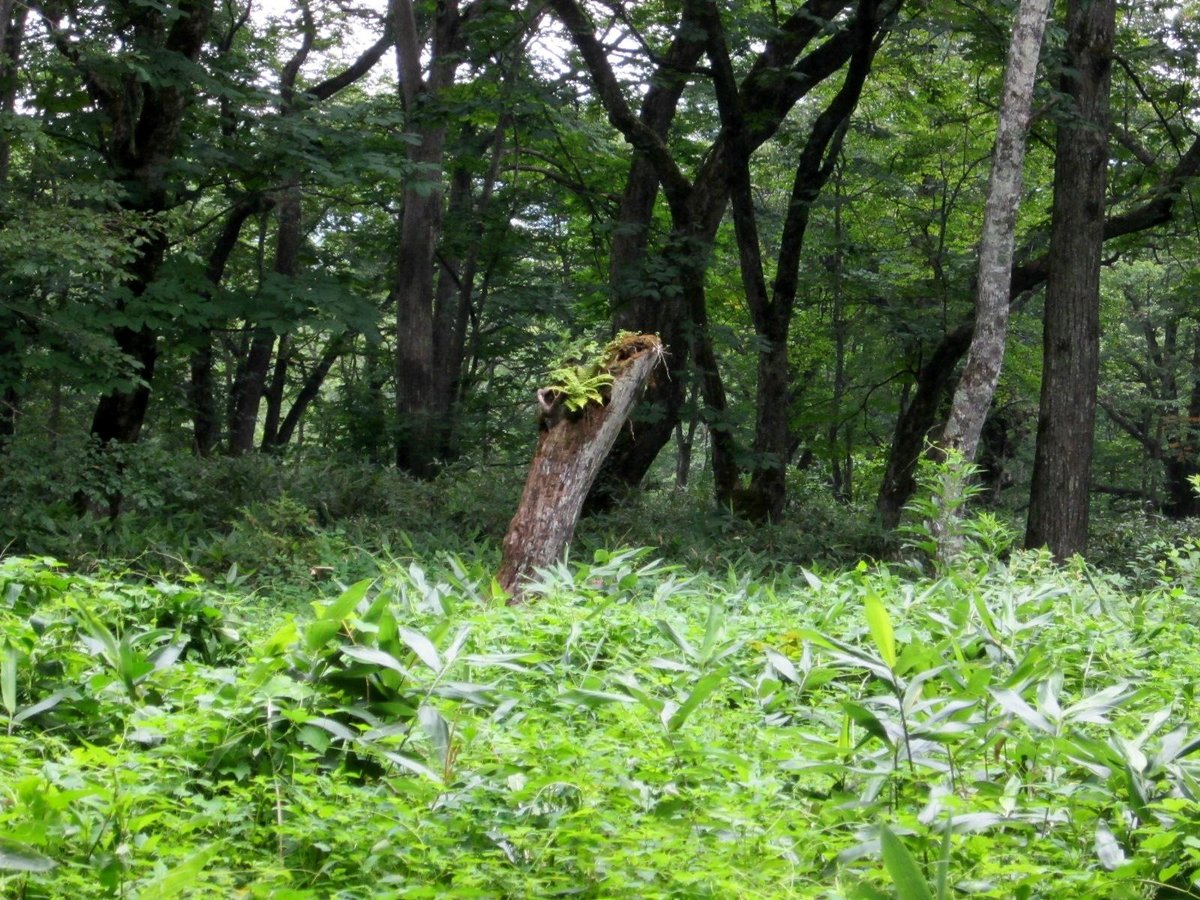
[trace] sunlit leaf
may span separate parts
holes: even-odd
[[[0,870],[32,872],[45,872],[54,868],[57,864],[54,860],[23,844],[0,837]]]
[[[895,885],[897,900],[933,900],[929,887],[915,859],[896,835],[885,825],[880,825],[881,848],[885,866]]]
[[[895,642],[894,631],[890,617],[881,599],[872,591],[867,594],[864,601],[866,618],[872,638],[881,657],[890,669],[895,669],[897,656]]]
[[[397,629],[401,639],[417,656],[427,666],[435,672],[440,672],[443,667],[442,661],[434,644],[424,635],[416,630],[401,626]]]

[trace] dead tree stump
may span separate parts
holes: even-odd
[[[588,402],[580,411],[566,411],[563,398],[551,386],[538,391],[540,436],[520,502],[503,541],[502,562],[496,579],[515,604],[521,600],[525,583],[536,567],[544,567],[560,559],[570,542],[585,499],[601,467],[651,375],[662,359],[663,351],[659,337],[652,335],[631,335],[610,343],[601,365],[614,379],[603,389],[604,402]]]

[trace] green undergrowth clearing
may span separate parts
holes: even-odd
[[[711,574],[658,561],[647,551],[621,550],[545,571],[528,604],[511,608],[494,598],[488,558],[377,559],[373,576],[347,584],[344,575],[275,597],[270,585],[178,575],[151,577],[108,564],[81,575],[45,557],[0,559],[0,893],[17,897],[938,897],[1183,897],[1200,895],[1199,752],[1200,603],[1193,555],[1175,553],[1133,584],[1081,566],[1057,568],[1043,555],[1016,553],[1004,561],[978,553],[939,577],[881,565],[818,573],[796,567],[768,575]]]

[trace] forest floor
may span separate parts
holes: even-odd
[[[922,561],[919,530],[885,562],[804,553],[818,517],[767,533],[710,514],[685,497],[662,496],[651,508],[585,526],[573,560],[545,572],[525,605],[505,606],[493,582],[503,485],[491,496],[468,484],[425,503],[417,489],[397,502],[420,528],[408,533],[342,517],[308,498],[249,503],[221,533],[161,522],[112,528],[94,553],[60,563],[28,546],[0,560],[0,888],[3,896],[490,897],[1132,897],[1200,895],[1200,712],[1193,693],[1200,664],[1200,547],[1191,538],[1149,543],[1122,569],[1055,565],[1043,554],[1008,550],[1005,527],[988,515],[968,522],[968,555],[941,573]],[[612,549],[642,540],[654,549]],[[52,528],[38,539],[54,552]]]

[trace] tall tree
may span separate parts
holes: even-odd
[[[649,401],[657,407],[651,418],[623,434],[595,490],[604,498],[618,486],[636,486],[674,432],[682,406],[689,365],[695,364],[712,437],[714,479],[718,503],[731,503],[739,469],[726,414],[725,392],[709,331],[705,283],[714,237],[730,200],[731,164],[737,155],[748,155],[772,138],[796,104],[851,61],[866,28],[876,40],[888,31],[903,0],[852,3],[847,0],[810,0],[785,18],[776,18],[760,52],[744,62],[746,72],[737,84],[740,132],[721,124],[690,176],[686,169],[695,147],[677,157],[672,125],[688,84],[704,72],[694,65],[706,48],[706,29],[700,25],[701,5],[686,3],[672,26],[670,45],[661,54],[647,48],[650,87],[635,114],[591,17],[577,0],[551,0],[550,6],[571,34],[605,113],[634,151],[615,233],[612,259],[623,262],[612,283],[616,327],[660,334],[668,350],[669,377],[650,387]],[[654,247],[654,212],[660,187],[670,221],[670,232]]]
[[[249,324],[248,351],[238,362],[232,390],[228,446],[230,455],[241,455],[254,449],[260,406],[265,392],[277,339],[279,343],[272,401],[263,443],[267,448],[278,443],[282,393],[288,362],[285,334],[277,334],[278,324],[260,320]],[[283,68],[280,78],[278,113],[281,119],[293,117],[329,100],[367,75],[393,43],[392,22],[384,19],[381,36],[350,65],[314,85],[301,89],[296,82],[317,38],[317,24],[307,0],[301,0],[301,43]],[[293,170],[280,173],[282,183],[276,192],[275,205],[277,224],[272,274],[283,286],[294,281],[300,270],[300,254],[304,237],[302,172],[295,171],[293,162]]]
[[[1061,90],[1070,105],[1057,130],[1049,278],[1046,289],[1043,338],[1043,369],[1036,449],[1026,539],[1028,547],[1048,546],[1058,560],[1085,551],[1088,533],[1091,466],[1099,369],[1100,279],[1108,153],[1109,98],[1117,0],[1069,0],[1067,12],[1067,39]]]
[[[942,441],[943,445],[970,460],[974,458],[985,418],[999,378],[1007,335],[1009,300],[1017,213],[1022,191],[1026,137],[1031,116],[1034,85],[1050,0],[1022,0],[1013,26],[979,253],[979,272],[974,327],[965,365],[953,398]]]
[[[968,461],[974,460],[982,428],[998,382],[1007,338],[1010,288],[1017,213],[1022,191],[1026,137],[1031,116],[1033,92],[1050,0],[1022,0],[1014,23],[1002,95],[996,141],[979,253],[979,274],[974,329],[965,365],[953,398],[942,442],[944,447]],[[950,543],[943,543],[939,551],[952,557],[956,551],[952,538],[956,532],[952,528],[943,535]],[[958,497],[946,497],[945,515],[954,515]],[[951,478],[949,485],[960,483]]]
[[[8,439],[15,433],[17,409],[20,401],[20,355],[16,337],[19,327],[16,317],[8,309],[0,309],[0,452],[4,449]],[[18,6],[15,0],[0,0],[0,117],[10,117],[15,109],[19,80],[17,76],[27,11],[24,5]],[[11,132],[6,124],[0,132],[0,200],[7,199],[11,153]]]
[[[179,150],[185,114],[195,94],[199,73],[195,66],[205,41],[213,9],[213,0],[181,0],[177,3],[149,4],[112,0],[95,10],[32,3],[61,55],[72,67],[100,113],[95,139],[114,180],[121,186],[120,206],[140,219],[140,234],[126,265],[126,279],[116,303],[117,323],[111,328],[116,347],[129,361],[131,387],[121,387],[101,397],[92,420],[91,433],[103,445],[136,442],[145,421],[158,352],[160,310],[155,308],[152,287],[165,259],[170,239],[160,217],[179,203],[180,185],[171,178],[170,167]],[[120,496],[110,497],[110,511],[116,513]],[[109,48],[119,41],[120,50],[114,54]]]
[[[915,473],[927,439],[935,430],[944,396],[955,383],[954,370],[968,349],[973,331],[973,322],[966,322],[945,333],[928,354],[927,361],[918,372],[913,396],[898,417],[883,479],[876,502],[876,510],[885,527],[893,528],[899,523],[901,512],[916,488]],[[1106,241],[1154,229],[1171,222],[1178,212],[1185,187],[1200,171],[1200,138],[1195,138],[1166,173],[1159,175],[1144,201],[1124,212],[1107,217],[1104,223],[1104,237]],[[1047,254],[1024,261],[1013,269],[1008,295],[1010,303],[1046,282],[1049,270],[1049,258]]]
[[[747,127],[716,3],[702,3],[701,19],[708,35],[708,49],[722,122],[730,146],[727,174],[744,290],[756,333],[758,352],[754,459],[749,487],[734,494],[741,511],[753,518],[780,520],[786,497],[786,465],[790,450],[789,418],[791,378],[788,343],[803,248],[813,204],[832,173],[851,114],[857,105],[877,47],[879,1],[860,2],[855,16],[856,40],[843,84],[814,121],[797,164],[779,246],[774,282],[768,295],[752,194]]]
[[[438,3],[425,39],[412,0],[395,0],[393,11],[400,98],[410,130],[418,137],[407,151],[413,174],[403,190],[391,301],[396,309],[396,465],[421,478],[433,475],[438,454],[439,419],[449,410],[440,410],[435,393],[435,254],[442,234],[444,160],[447,128],[437,105],[445,91],[453,84],[465,38],[463,27],[472,10],[472,4],[461,10],[457,0]],[[428,53],[428,75],[423,74],[426,49]]]

